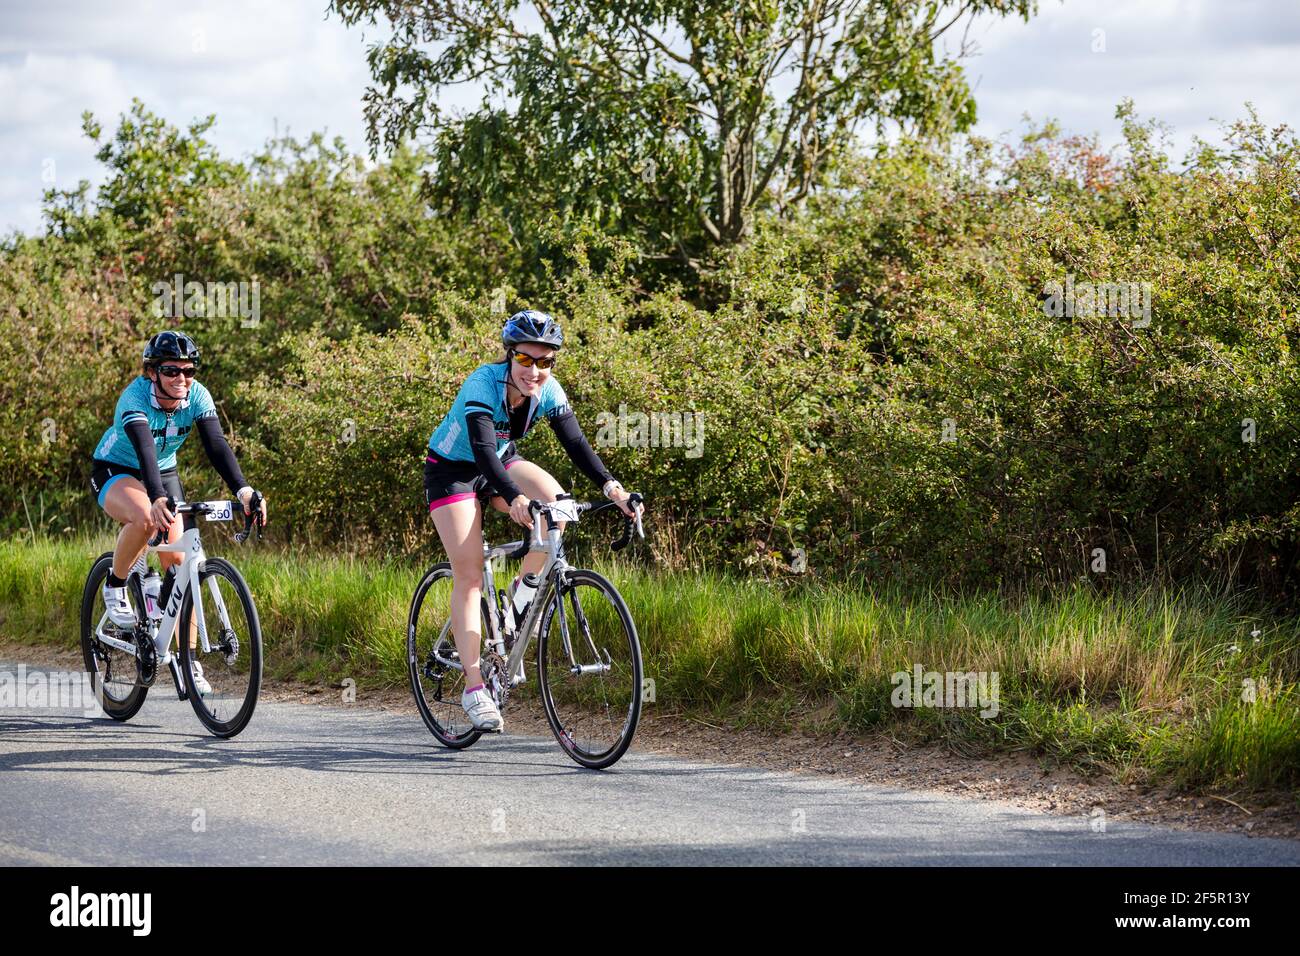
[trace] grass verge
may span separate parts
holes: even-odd
[[[1064,592],[1010,598],[993,594],[920,593],[889,587],[813,584],[790,588],[708,575],[655,573],[612,562],[597,567],[618,584],[637,622],[648,676],[655,684],[655,707],[736,726],[819,732],[885,730],[907,739],[942,742],[970,756],[1025,750],[1078,769],[1104,772],[1122,779],[1164,780],[1186,787],[1235,786],[1258,790],[1300,789],[1300,623],[1195,586],[1176,591],[1151,587],[1122,594],[1103,594],[1083,584]],[[337,683],[350,676],[361,686],[393,686],[405,683],[404,632],[409,598],[423,568],[374,560],[231,547],[226,548],[254,592],[266,639],[267,676]],[[89,563],[112,542],[96,539],[0,540],[0,633],[12,641],[76,647],[81,593]],[[984,696],[951,707],[950,674],[985,675]],[[938,673],[939,684],[918,684],[914,706],[898,706],[902,674],[913,677],[919,664],[922,675]]]

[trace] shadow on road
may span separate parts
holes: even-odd
[[[501,777],[546,777],[584,775],[631,777],[685,773],[700,774],[700,769],[644,768],[632,757],[604,772],[586,770],[568,761],[551,738],[513,736],[485,737],[472,747],[457,752],[440,746],[415,719],[405,739],[373,744],[364,739],[367,722],[358,721],[345,736],[337,725],[315,733],[263,735],[250,731],[229,741],[214,737],[197,728],[192,732],[180,731],[138,718],[126,724],[104,717],[52,716],[6,717],[0,720],[0,738],[19,740],[35,749],[0,751],[0,772],[124,773],[162,776],[224,771],[238,768],[295,769],[331,773],[434,775],[454,768],[458,775]],[[386,721],[373,728],[391,738],[397,721]],[[717,773],[735,772],[719,767]]]

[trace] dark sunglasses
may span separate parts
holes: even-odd
[[[168,378],[174,378],[183,374],[188,379],[194,379],[197,370],[196,367],[190,367],[184,368],[172,365],[158,366],[158,370],[161,375]]]
[[[513,360],[525,368],[529,368],[535,365],[540,369],[545,370],[553,368],[557,361],[555,356],[537,358],[519,351],[513,351]]]

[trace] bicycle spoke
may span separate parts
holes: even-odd
[[[558,739],[575,760],[587,766],[608,766],[621,756],[634,733],[640,707],[640,654],[632,622],[612,586],[592,572],[571,572],[571,586],[547,607],[543,627],[544,638],[539,650],[547,716]]]
[[[198,663],[195,684],[201,679],[211,690],[191,697],[196,714],[215,734],[232,736],[246,725],[257,699],[261,678],[260,631],[251,597],[237,572],[227,563],[218,559],[209,559],[202,586],[196,588],[187,596],[177,640],[186,642],[186,646],[176,648],[183,668]],[[197,625],[200,612],[207,632],[207,651]],[[203,603],[196,608],[195,599]]]
[[[465,747],[479,738],[460,702],[465,682],[449,621],[452,581],[450,569],[442,566],[423,581],[414,601],[408,628],[407,656],[412,689],[423,720],[440,742],[449,747]],[[486,627],[485,619],[480,625]]]

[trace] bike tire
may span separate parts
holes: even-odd
[[[212,734],[221,738],[233,738],[246,728],[255,710],[261,686],[263,659],[260,623],[250,590],[239,571],[223,558],[208,557],[205,561],[198,583],[186,594],[182,604],[176,639],[188,698],[197,717]],[[229,718],[223,719],[214,712],[210,705],[212,699],[202,697],[195,688],[191,666],[192,652],[188,638],[194,590],[203,587],[214,575],[229,582],[239,600],[248,635],[238,636],[240,652],[247,645],[247,685],[243,690],[237,708]],[[213,633],[212,622],[216,609],[207,602],[204,608],[210,643]],[[230,682],[237,671],[232,668]],[[223,675],[211,674],[220,681]]]
[[[106,552],[98,557],[93,564],[83,590],[81,613],[81,643],[84,664],[91,682],[91,687],[98,703],[107,716],[122,723],[130,719],[143,707],[149,687],[142,682],[138,659],[133,658],[135,686],[125,697],[115,698],[104,689],[100,658],[96,648],[102,648],[95,636],[96,628],[102,615],[96,611],[96,602],[102,602],[101,593],[103,584],[111,568],[113,557],[112,552]]]
[[[542,700],[548,724],[561,747],[575,762],[589,769],[605,770],[621,759],[632,742],[639,720],[642,703],[642,663],[639,642],[634,623],[622,597],[612,583],[595,571],[575,569],[568,572],[565,588],[551,588],[541,618],[537,662]],[[629,698],[620,728],[611,744],[603,749],[590,749],[583,746],[556,702],[557,679],[568,680],[571,676],[558,657],[552,654],[552,642],[562,642],[553,628],[558,619],[557,604],[579,588],[590,589],[591,596],[597,592],[610,602],[612,614],[609,635],[613,638],[612,622],[617,621],[627,652],[627,659],[620,664],[620,672],[610,679],[611,690],[616,679],[620,685],[626,683],[626,692]],[[598,691],[594,712],[598,712],[600,705]],[[580,602],[589,600],[590,596],[582,596]]]

